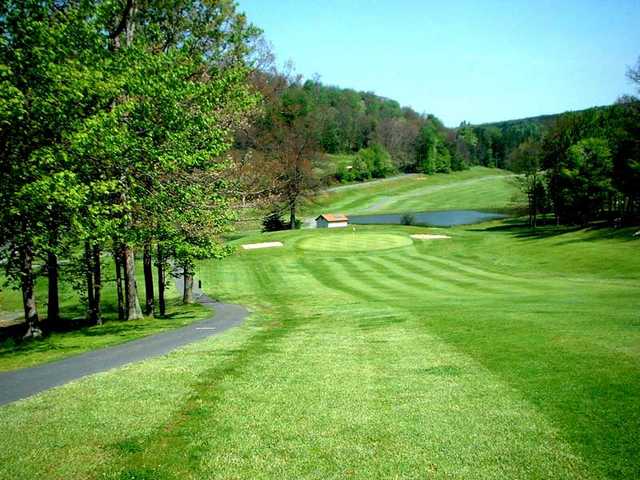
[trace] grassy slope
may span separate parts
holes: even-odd
[[[87,351],[124,342],[155,333],[180,327],[211,315],[211,311],[200,305],[181,306],[179,293],[172,283],[167,289],[167,317],[160,319],[146,318],[141,320],[126,322],[117,322],[117,305],[113,266],[108,262],[103,268],[104,287],[102,293],[103,325],[83,328],[66,332],[55,332],[41,340],[16,345],[12,340],[0,342],[0,371],[27,367],[42,363],[56,360]],[[60,287],[61,315],[64,319],[83,319],[85,312],[83,304],[76,289],[68,282],[61,281]],[[0,294],[0,310],[10,314],[22,308],[20,292],[16,290],[4,289]],[[36,296],[40,315],[46,317],[46,306],[43,301],[47,296],[47,278],[39,277],[36,286]],[[144,286],[141,262],[137,262],[138,272],[138,286]],[[144,295],[143,287],[140,287],[140,295]],[[14,315],[23,317],[19,311]]]
[[[355,252],[352,231],[303,231],[263,235],[242,240],[281,239],[287,245],[282,249],[246,252],[220,262],[203,264],[202,277],[211,294],[250,305],[256,311],[247,324],[217,339],[209,339],[163,357],[85,379],[0,410],[3,446],[0,450],[0,478],[252,478],[638,478],[639,466],[640,335],[637,312],[640,305],[638,242],[630,240],[630,231],[550,231],[533,237],[525,230],[498,223],[489,228],[469,227],[446,230],[452,240],[407,243],[406,234],[426,230],[413,227],[359,227],[356,235],[370,245],[380,245],[379,233],[399,235],[395,249]]]
[[[352,214],[416,212],[434,210],[459,209],[502,210],[522,207],[525,200],[510,172],[482,167],[475,167],[469,170],[447,174],[409,176],[386,181],[345,186],[322,194],[306,206],[304,213],[309,216],[325,212],[342,212]]]

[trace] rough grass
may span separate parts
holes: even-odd
[[[333,175],[340,167],[344,168],[353,164],[357,156],[358,155],[352,154],[330,154],[326,156],[328,160],[325,171],[323,172],[325,176],[328,175]]]
[[[465,171],[431,175],[413,175],[376,182],[344,186],[333,189],[317,196],[305,206],[305,214],[309,216],[326,212],[340,212],[352,214],[417,212],[433,210],[468,209],[502,211],[522,208],[526,201],[518,186],[514,175],[503,170],[480,167],[475,167]]]
[[[204,262],[199,270],[206,291],[215,296],[249,305],[256,311],[244,326],[162,357],[91,377],[0,409],[0,478],[108,478],[119,479],[248,478],[457,478],[461,479],[548,478],[638,478],[640,474],[639,418],[640,382],[640,292],[638,240],[631,240],[631,231],[548,229],[537,233],[503,222],[487,226],[448,229],[450,241],[418,241],[392,249],[358,252],[351,238],[348,252],[332,248],[352,232],[326,230],[287,232],[249,237],[245,241],[282,240],[285,248],[246,252],[220,262]],[[361,227],[363,243],[371,233],[398,236],[439,231],[414,227]],[[323,251],[299,248],[309,241],[330,246]]]

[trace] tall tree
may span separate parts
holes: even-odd
[[[223,163],[217,158],[230,146],[233,131],[257,102],[248,85],[246,62],[250,46],[257,33],[236,10],[233,2],[202,3],[190,0],[167,4],[160,1],[150,1],[143,4],[133,1],[110,3],[103,13],[111,45],[111,60],[109,73],[120,86],[121,93],[115,98],[108,109],[85,123],[83,133],[77,136],[78,149],[83,155],[97,160],[103,171],[119,182],[115,197],[120,225],[114,236],[122,251],[127,318],[141,317],[135,278],[134,246],[148,244],[161,235],[154,217],[163,214],[163,208],[156,204],[155,191],[162,191],[166,179],[197,170],[207,171]],[[150,281],[150,263],[147,257],[145,272]],[[147,292],[151,293],[150,282],[146,282]],[[191,208],[198,210],[193,202]]]
[[[0,224],[4,238],[9,240],[3,245],[2,252],[9,277],[18,282],[22,288],[28,337],[37,337],[42,333],[35,300],[33,261],[36,255],[47,258],[51,280],[51,316],[58,316],[55,306],[58,244],[70,226],[77,197],[83,195],[83,188],[67,162],[63,151],[58,148],[64,136],[75,129],[79,119],[84,117],[99,103],[100,91],[93,67],[96,62],[99,38],[91,20],[92,11],[87,2],[9,0],[0,4],[0,160],[0,174],[3,187],[0,196]],[[61,182],[69,181],[69,185],[59,188]]]
[[[582,224],[586,224],[589,220],[606,202],[607,197],[612,191],[612,174],[613,167],[611,151],[607,139],[595,138],[585,138],[569,148],[567,157],[568,161],[560,173],[560,179],[564,194],[568,205]]]
[[[313,98],[309,91],[299,85],[299,79],[283,77],[286,88],[278,95],[268,99],[263,116],[258,120],[257,125],[252,134],[252,145],[262,153],[257,159],[269,167],[261,170],[268,174],[272,180],[274,201],[282,205],[289,215],[289,225],[291,229],[297,228],[297,212],[302,200],[319,187],[319,180],[312,168],[320,150],[319,141],[321,132],[318,117],[313,107]]]
[[[545,192],[544,179],[542,167],[542,155],[540,143],[530,140],[519,145],[510,155],[509,161],[514,171],[521,174],[521,186],[522,190],[527,196],[528,200],[529,224],[535,229],[537,225],[537,215],[542,209],[544,202]]]

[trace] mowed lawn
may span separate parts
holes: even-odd
[[[305,206],[305,213],[310,216],[328,212],[342,212],[351,214],[419,212],[432,210],[469,209],[501,211],[519,209],[526,205],[526,199],[518,187],[516,176],[512,173],[503,170],[483,167],[474,167],[468,170],[446,174],[424,175],[420,174],[336,187],[317,196]]]
[[[200,479],[205,478],[433,478],[452,479],[556,478],[639,478],[640,474],[640,278],[639,242],[629,230],[543,230],[536,236],[507,222],[445,230],[452,239],[432,241],[412,240],[409,234],[443,231],[413,227],[358,227],[357,231],[301,231],[251,236],[237,242],[281,240],[284,248],[244,252],[222,261],[203,262],[199,267],[204,289],[211,295],[250,306],[254,313],[242,327],[162,357],[94,376],[0,409],[0,478]]]

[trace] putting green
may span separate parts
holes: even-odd
[[[303,239],[298,243],[298,247],[305,250],[332,252],[351,252],[380,250],[404,247],[412,244],[411,237],[403,235],[386,233],[361,232],[345,231],[340,233],[334,232],[320,232],[316,235]]]

